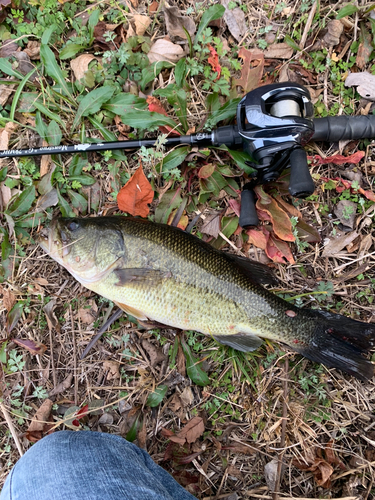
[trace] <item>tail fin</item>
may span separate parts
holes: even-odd
[[[348,318],[344,316],[324,311],[313,311],[316,316],[316,325],[312,341],[307,346],[297,345],[293,345],[293,349],[313,361],[321,363],[329,367],[337,368],[364,381],[373,377],[374,373],[374,366],[369,360],[364,357],[375,345],[375,324],[371,324],[365,323]]]

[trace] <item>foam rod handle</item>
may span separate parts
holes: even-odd
[[[312,140],[317,141],[338,142],[341,140],[356,140],[368,138],[375,138],[375,115],[371,115],[367,116],[342,116],[319,118],[314,119],[314,125],[315,131]]]
[[[292,196],[300,198],[305,198],[313,193],[315,188],[313,180],[310,174],[305,150],[301,148],[292,149],[290,156],[290,165],[291,171],[290,176],[289,191]]]
[[[255,205],[255,195],[253,189],[244,189],[241,194],[241,209],[240,213],[239,224],[242,228],[246,228],[259,225],[259,221]]]

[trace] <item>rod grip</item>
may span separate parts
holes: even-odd
[[[375,138],[375,115],[359,116],[343,116],[333,116],[322,118],[318,118],[314,119],[314,125],[315,131],[311,140],[317,141],[338,142],[341,140],[358,140],[368,138]]]
[[[248,228],[254,226],[258,226],[259,222],[255,204],[255,195],[253,190],[245,188],[241,194],[241,208],[240,212],[239,225],[243,228]]]
[[[294,148],[290,155],[290,170],[291,168],[290,176],[289,191],[292,196],[299,198],[305,198],[313,194],[315,187],[313,180],[310,173],[307,161],[307,156],[305,150],[301,148]]]

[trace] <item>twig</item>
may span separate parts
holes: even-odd
[[[72,307],[70,305],[70,315],[72,328],[73,342],[73,353],[74,375],[74,403],[77,407],[78,403],[78,387],[77,368],[77,361],[76,342],[75,329],[74,324],[74,320],[72,311]]]
[[[333,272],[341,271],[341,269],[358,261],[363,260],[368,257],[375,255],[375,252],[371,252],[354,260],[352,260],[349,262],[334,268]]]
[[[288,356],[285,359],[284,367],[285,377],[283,381],[283,400],[282,419],[282,423],[280,444],[280,448],[284,448],[285,446],[286,427],[288,411],[287,399],[288,397],[288,379],[289,365]],[[283,461],[282,459],[285,451],[284,449],[278,454],[278,463],[276,479],[274,491],[272,495],[272,500],[278,500],[281,478],[281,473]]]
[[[55,364],[53,347],[52,330],[52,328],[49,328],[49,333],[50,349],[51,353],[50,357],[51,361],[51,366],[53,381],[54,389],[56,388],[57,384],[57,378]]]
[[[89,343],[85,349],[80,357],[81,360],[86,356],[91,349],[106,331],[114,321],[116,321],[123,313],[122,309],[118,309],[108,320],[109,315],[112,310],[112,307],[108,309],[108,310],[105,317],[105,321],[103,325],[98,332],[94,337]]]
[[[17,448],[21,456],[23,456],[24,452],[23,450],[17,434],[12,421],[8,413],[8,412],[2,402],[0,402],[0,408],[8,425],[9,429],[14,440]]]
[[[306,23],[304,31],[302,36],[301,41],[299,46],[301,50],[303,50],[307,39],[308,33],[311,27],[317,8],[317,2],[316,0],[313,4],[307,20]]]

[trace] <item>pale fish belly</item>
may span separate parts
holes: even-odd
[[[97,283],[87,286],[93,291],[117,303],[126,305],[143,313],[148,319],[177,328],[184,330],[194,330],[207,335],[229,335],[237,333],[246,333],[261,334],[251,324],[242,306],[220,294],[197,286],[165,279],[159,286],[148,286],[144,284],[133,284],[122,286],[116,286],[116,278],[110,277]]]

